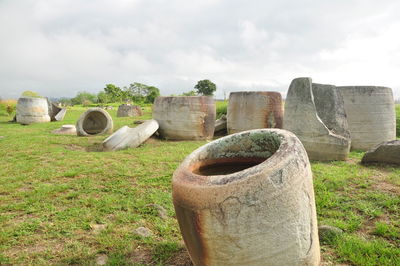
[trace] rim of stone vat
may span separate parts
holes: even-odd
[[[173,185],[194,187],[197,186],[207,187],[228,185],[232,183],[247,182],[253,178],[257,178],[261,175],[266,176],[280,169],[284,168],[293,157],[303,154],[308,159],[304,149],[296,136],[292,133],[286,130],[280,129],[255,129],[229,135],[213,141],[200,147],[187,156],[174,173],[173,180]],[[273,153],[264,160],[255,165],[233,173],[218,175],[201,175],[193,172],[200,168],[207,159],[215,159],[209,153],[214,151],[217,152],[223,147],[231,147],[235,143],[231,141],[236,139],[251,138],[252,135],[263,135],[270,138],[274,138],[280,142]],[[251,154],[255,155],[256,152],[250,150],[247,154]],[[233,163],[235,158],[242,158],[247,156],[237,156],[232,159]]]

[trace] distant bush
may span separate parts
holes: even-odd
[[[30,97],[41,98],[43,97],[38,94],[38,93],[31,91],[24,91],[21,96]]]
[[[0,100],[0,116],[10,116],[14,114],[15,113],[16,105],[17,102],[18,101],[10,99],[12,100]]]

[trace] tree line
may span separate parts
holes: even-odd
[[[122,88],[121,88],[113,84],[107,84],[103,90],[98,93],[80,92],[73,98],[61,98],[60,102],[67,105],[76,105],[80,104],[84,105],[88,105],[96,103],[105,105],[109,103],[122,102],[147,103],[153,103],[156,97],[160,96],[160,90],[156,87],[136,82]],[[208,79],[204,80],[201,80],[195,85],[193,90],[180,94],[183,96],[208,95],[212,95],[216,90],[216,85]]]

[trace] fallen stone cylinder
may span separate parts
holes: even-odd
[[[111,117],[108,112],[100,108],[89,108],[86,112],[82,114],[77,122],[76,127],[78,136],[88,136],[95,135],[108,134],[112,133],[113,127],[113,121]]]
[[[70,135],[75,135],[77,134],[76,127],[75,125],[62,125],[62,127],[58,129],[52,131],[53,134]]]
[[[139,106],[127,104],[123,104],[118,107],[117,116],[118,117],[132,117],[144,115],[143,114],[141,107]]]
[[[159,126],[157,120],[149,120],[144,123],[134,128],[132,128],[125,126],[121,128],[113,134],[103,141],[103,150],[108,151],[115,151],[128,148],[133,148],[137,147],[149,138],[158,130]]]
[[[268,128],[282,128],[283,111],[281,94],[278,92],[254,91],[244,91],[242,92],[234,92],[230,93],[228,106],[227,109],[227,129],[229,134],[235,133],[251,129]]]
[[[375,162],[383,163],[398,164],[400,165],[400,140],[394,140],[386,142],[380,144],[376,146],[372,149],[365,153],[365,154],[362,159],[361,163],[363,164],[367,164]]]
[[[153,117],[159,124],[159,132],[162,138],[173,140],[203,140],[213,138],[216,114],[215,102],[213,98],[209,96],[172,96],[170,97],[157,97],[153,106]]]
[[[351,148],[357,150],[368,150],[381,143],[395,139],[396,139],[396,117],[394,100],[392,90],[386,87],[368,86],[344,86],[339,88],[343,97],[351,138]]]
[[[37,123],[50,122],[50,117],[48,111],[48,104],[46,98],[24,97],[18,98],[16,109],[16,120],[18,123],[28,125],[28,124]]]
[[[283,128],[292,132],[301,140],[307,152],[310,159],[323,161],[336,160],[345,160],[349,153],[351,141],[347,123],[343,100],[339,90],[335,86],[312,83],[311,78],[298,78],[293,80],[290,85],[285,104],[285,108]]]
[[[257,129],[226,136],[211,142],[199,148],[186,157],[173,176],[173,203],[183,238],[194,265],[319,265],[320,256],[315,203],[311,168],[305,149],[297,137],[290,132],[279,129]]]

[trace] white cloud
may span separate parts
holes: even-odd
[[[400,83],[397,78],[400,68],[400,41],[398,34],[400,27],[396,12],[400,6],[395,0],[377,2],[372,0],[304,1],[276,0],[263,1],[225,0],[190,1],[176,0],[155,0],[151,1],[135,0],[102,1],[56,0],[2,0],[0,4],[0,83],[0,97],[17,97],[22,91],[30,89],[48,96],[73,96],[79,91],[99,92],[107,82],[123,86],[136,81],[158,86],[165,95],[191,90],[199,79],[209,78],[217,84],[219,98],[226,92],[245,89],[260,90],[277,90],[285,93],[292,79],[299,76],[311,76],[316,82],[338,84],[366,84],[390,86],[400,98]]]

